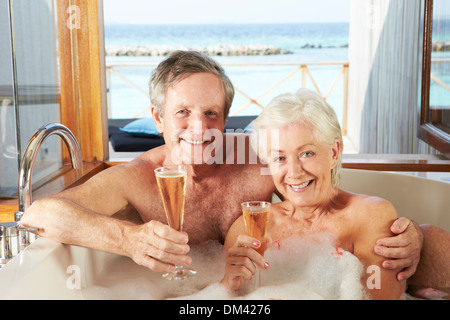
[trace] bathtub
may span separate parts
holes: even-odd
[[[193,261],[193,267],[199,270],[199,274],[209,272],[208,277],[199,277],[194,284],[187,281],[180,284],[162,279],[161,275],[137,265],[129,258],[75,246],[61,244],[47,238],[39,238],[0,270],[0,300],[9,299],[162,299],[192,294],[213,282],[219,281],[223,275],[223,266],[216,265],[211,268],[218,259],[221,250],[206,251],[202,261]],[[450,183],[395,173],[343,169],[341,188],[349,191],[380,196],[392,202],[400,216],[408,217],[420,224],[426,223],[438,226],[450,232]],[[219,245],[214,245],[217,249],[221,249]],[[212,250],[210,245],[207,250]]]
[[[424,178],[407,174],[386,172],[345,169],[342,172],[341,188],[348,191],[377,196],[390,201],[397,210],[398,216],[410,218],[419,224],[432,224],[450,232],[450,183],[438,180]]]

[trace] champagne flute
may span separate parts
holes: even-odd
[[[261,244],[259,248],[255,250],[263,256],[267,246],[266,240],[267,238],[267,232],[270,210],[271,202],[259,201],[241,202],[241,208],[243,213],[245,228],[246,226],[247,235],[257,239]],[[258,287],[262,286],[261,285],[261,272],[262,271],[258,270]]]
[[[160,167],[154,170],[158,186],[162,199],[166,216],[169,226],[178,231],[182,231],[184,215],[185,191],[187,171],[186,166],[182,165]],[[169,273],[163,274],[163,278],[170,280],[183,280],[195,276],[197,272],[195,270],[176,265],[174,273]]]

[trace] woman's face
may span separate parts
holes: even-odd
[[[292,124],[280,129],[274,129],[268,130],[268,163],[275,184],[279,192],[296,206],[301,207],[316,206],[326,201],[331,197],[331,193],[334,188],[331,179],[331,170],[336,166],[338,158],[340,145],[338,138],[332,146],[314,139],[311,127],[303,124]],[[279,137],[276,138],[277,132]]]

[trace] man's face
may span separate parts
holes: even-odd
[[[172,154],[172,159],[177,156],[184,164],[202,164],[206,163],[217,148],[221,148],[222,144],[222,134],[226,120],[224,115],[225,101],[225,95],[222,83],[219,77],[210,73],[194,73],[184,78],[172,86],[168,88],[165,98],[164,114],[162,118],[153,112],[155,123],[159,131],[162,132],[167,146]]]

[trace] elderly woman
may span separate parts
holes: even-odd
[[[373,248],[377,239],[390,235],[389,227],[397,217],[395,209],[389,202],[379,198],[347,192],[338,188],[343,145],[341,129],[334,111],[319,95],[311,91],[302,89],[296,94],[286,94],[276,97],[253,123],[253,147],[257,148],[260,159],[266,159],[275,184],[279,193],[285,201],[272,205],[268,229],[272,238],[277,240],[308,235],[312,233],[330,233],[337,239],[335,245],[351,253],[359,259],[365,270],[370,266],[378,266],[381,273],[381,289],[370,289],[365,285],[370,274],[363,274],[361,280],[367,294],[373,299],[397,299],[402,297],[405,289],[405,281],[397,281],[396,276],[398,270],[386,270],[381,267],[382,257],[375,254]],[[239,290],[255,273],[257,268],[269,268],[269,262],[254,249],[262,244],[246,235],[243,217],[240,217],[229,230],[225,244],[228,254],[225,273],[222,283],[231,290]],[[266,132],[268,139],[264,139],[262,132]]]

